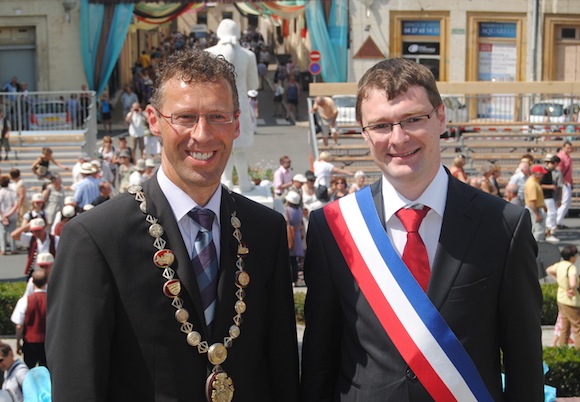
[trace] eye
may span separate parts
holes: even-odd
[[[198,122],[199,116],[196,114],[183,114],[179,115],[173,115],[173,121],[177,124],[194,124]]]
[[[370,127],[373,130],[382,130],[390,128],[391,124],[389,123],[378,123],[380,124],[376,124]]]
[[[423,119],[424,121],[425,116],[415,116],[417,117],[412,117],[404,121],[405,124],[411,124],[421,122]]]
[[[214,113],[208,114],[208,119],[213,122],[220,123],[228,122],[230,117],[223,113],[216,112]]]

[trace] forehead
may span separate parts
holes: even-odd
[[[220,110],[230,110],[234,108],[233,94],[233,90],[227,80],[222,78],[212,81],[198,81],[186,82],[174,76],[166,82],[162,87],[163,93],[162,102],[164,103],[183,108],[198,108],[211,107]]]
[[[365,97],[361,99],[361,106],[360,108],[362,117],[372,119],[392,115],[393,117],[411,115],[423,112],[431,106],[426,89],[420,86],[412,86],[406,91],[389,100],[386,90],[376,87],[369,89]]]

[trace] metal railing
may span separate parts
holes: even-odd
[[[96,93],[92,91],[53,91],[49,92],[0,92],[0,109],[10,126],[11,136],[19,136],[34,135],[40,132],[47,135],[53,135],[83,132],[85,136],[85,151],[91,154],[95,151],[97,130],[97,109]]]

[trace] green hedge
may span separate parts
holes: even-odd
[[[580,350],[569,347],[545,347],[543,353],[544,360],[548,366],[549,370],[545,376],[545,384],[550,385],[556,388],[558,397],[565,397],[580,396]]]
[[[541,319],[541,325],[555,325],[557,319],[558,311],[557,301],[556,298],[558,286],[554,283],[550,284],[544,284],[541,286],[543,297],[543,305]]]
[[[295,292],[294,295],[295,310],[296,318],[297,323],[302,324],[304,324],[304,304],[306,296],[306,292]]]
[[[24,293],[26,286],[26,282],[0,282],[0,335],[15,335],[15,325],[10,320],[14,308],[18,300]]]

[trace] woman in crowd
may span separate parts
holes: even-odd
[[[64,170],[70,170],[70,167],[64,165],[57,161],[53,157],[53,153],[52,149],[48,147],[43,147],[41,156],[32,164],[31,168],[33,173],[36,174],[39,179],[50,179],[52,174],[49,168],[51,162]]]
[[[64,201],[65,195],[64,189],[62,185],[62,179],[59,174],[55,174],[51,176],[51,183],[46,187],[42,193],[43,197],[45,201],[45,206],[44,210],[45,214],[45,220],[48,226],[52,225],[53,222],[58,211],[60,211],[64,205]]]
[[[365,175],[363,171],[360,170],[354,173],[354,181],[351,186],[349,190],[349,194],[360,190],[365,187]]]
[[[331,201],[333,201],[341,198],[348,194],[347,184],[346,182],[346,178],[342,176],[338,176],[334,181],[334,189],[331,195]]]
[[[300,206],[301,202],[301,197],[296,191],[289,191],[285,197],[285,216],[288,225],[293,228],[293,234],[292,247],[290,250],[290,262],[293,284],[295,285],[298,279],[298,273],[299,259],[304,259],[304,250],[302,240],[304,236],[303,217],[303,212]]]
[[[3,222],[0,226],[0,255],[6,255],[7,240],[10,244],[10,250],[12,254],[17,254],[14,239],[9,235],[16,227],[19,216],[18,211],[18,196],[16,192],[9,187],[10,180],[9,176],[2,176],[0,179],[0,218]]]
[[[465,156],[461,154],[457,156],[453,159],[453,164],[450,168],[450,173],[455,177],[466,184],[468,182],[468,178],[466,173],[464,169],[465,162]]]
[[[354,176],[352,172],[339,168],[330,163],[331,155],[328,151],[322,151],[317,159],[314,163],[314,174],[316,177],[315,185],[317,197],[320,201],[325,202],[330,201],[330,195],[329,191],[330,185],[330,178],[331,174],[341,174],[350,176]]]
[[[562,325],[557,342],[557,346],[567,346],[572,328],[575,344],[575,348],[580,350],[580,295],[578,289],[580,282],[580,278],[575,263],[578,257],[578,250],[576,246],[572,245],[568,245],[563,247],[561,252],[562,260],[546,269],[547,273],[556,279],[558,284],[557,299],[559,313],[562,318]]]

